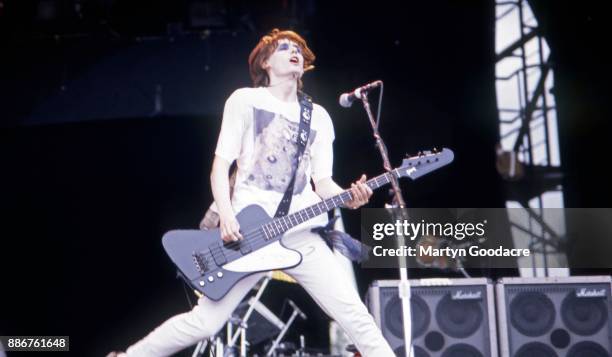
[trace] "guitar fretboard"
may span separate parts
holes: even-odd
[[[261,226],[266,240],[268,240],[283,234],[290,229],[317,216],[339,207],[353,199],[350,189],[339,194],[291,214],[281,217],[276,218],[266,224]],[[384,173],[365,182],[372,190],[374,190],[391,182],[391,173]],[[392,170],[394,176],[399,177],[397,170]]]

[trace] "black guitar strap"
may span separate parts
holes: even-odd
[[[297,152],[291,180],[278,207],[274,217],[286,216],[289,210],[293,194],[295,180],[298,169],[300,163],[308,141],[310,133],[311,115],[313,106],[311,97],[301,91],[298,95],[299,96],[300,110],[300,120],[297,138]]]

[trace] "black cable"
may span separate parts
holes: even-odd
[[[187,284],[183,279],[182,281],[182,286],[188,303],[190,310],[193,308],[193,304],[190,297],[190,292],[188,292],[187,288]]]

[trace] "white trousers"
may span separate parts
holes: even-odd
[[[384,338],[337,259],[319,236],[307,231],[299,231],[283,237],[283,245],[301,252],[304,257],[300,265],[284,271],[298,281],[325,312],[341,326],[364,357],[394,357],[395,355]],[[213,301],[205,297],[198,300],[198,304],[189,312],[177,315],[166,321],[145,337],[127,349],[127,357],[155,357],[168,356],[218,332],[244,297],[262,277],[265,273],[258,273],[239,281],[221,301]]]

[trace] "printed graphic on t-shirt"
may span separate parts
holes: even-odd
[[[249,185],[254,185],[261,189],[284,193],[291,179],[292,171],[295,164],[298,144],[297,139],[299,123],[293,122],[281,115],[264,110],[254,108],[253,116],[254,120],[254,155],[255,161],[245,183]],[[305,170],[310,162],[310,147],[316,135],[316,131],[311,128],[309,140],[296,174],[294,189],[294,194],[301,193],[307,184]]]

